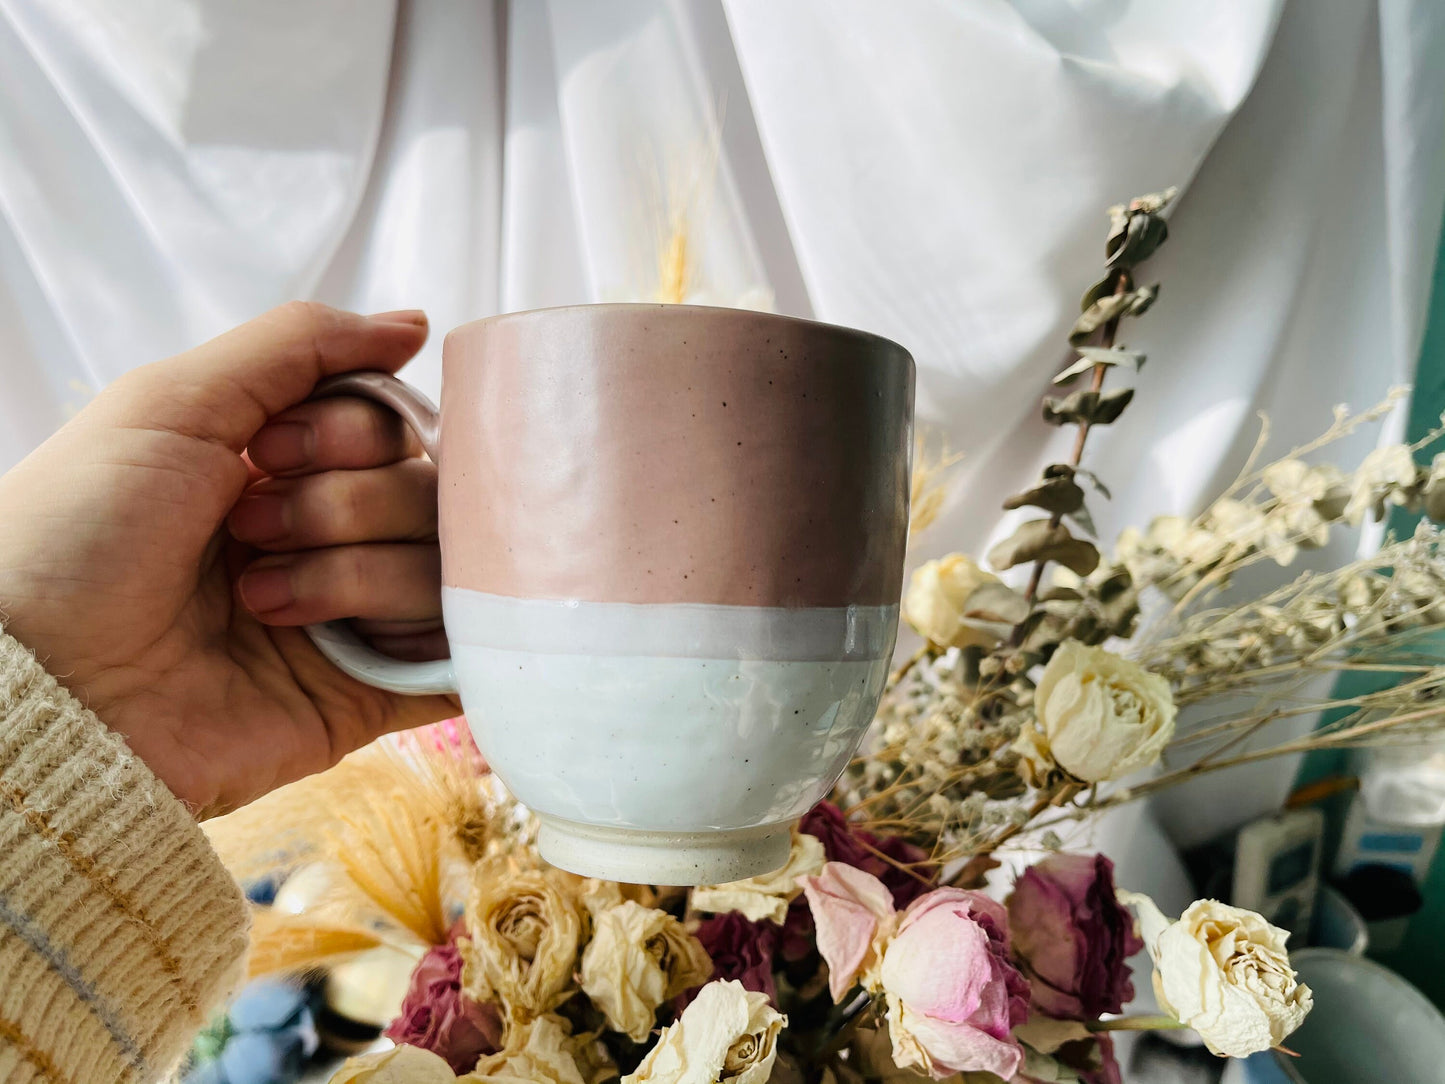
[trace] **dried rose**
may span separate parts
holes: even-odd
[[[456,1073],[471,1069],[481,1055],[495,1052],[502,1044],[503,1022],[495,1006],[475,1002],[462,991],[461,984],[463,966],[461,954],[453,941],[430,950],[414,968],[400,1014],[384,1032],[394,1042],[428,1050],[442,1056]]]
[[[745,990],[739,982],[713,982],[704,987],[676,1022],[665,1030],[634,1072],[622,1078],[622,1084],[768,1084],[777,1055],[777,1038],[787,1019],[771,1007],[765,995]]]
[[[991,632],[966,624],[964,615],[969,595],[984,584],[1000,584],[999,578],[981,569],[966,555],[956,553],[926,563],[914,571],[904,599],[904,616],[918,633],[939,647],[993,646],[998,640]]]
[[[1033,1004],[1049,1016],[1090,1021],[1106,1013],[1119,1013],[1134,996],[1127,959],[1144,947],[1133,931],[1133,918],[1116,898],[1112,864],[1107,857],[1057,854],[1048,857],[1023,872],[1007,904],[1014,951],[1031,983]]]
[[[641,1043],[654,1028],[657,1008],[665,1001],[708,980],[713,971],[712,962],[697,939],[693,938],[676,918],[663,911],[645,907],[633,901],[625,901],[596,915],[593,936],[581,959],[581,988],[605,1017],[610,1027]]]
[[[730,912],[706,918],[698,926],[696,937],[712,960],[713,970],[708,980],[736,980],[749,990],[766,994],[771,1002],[776,1004],[777,996],[773,970],[774,958],[781,935],[780,928],[768,921],[750,922],[737,912]],[[696,997],[696,990],[682,995],[678,1002],[679,1010],[684,1008]]]
[[[819,875],[804,879],[805,893],[816,928],[817,947],[829,967],[829,990],[835,1002],[840,1002],[857,981],[874,990],[879,984],[878,969],[884,948],[898,921],[891,894],[878,878],[845,863],[830,861]]]
[[[1000,904],[976,892],[951,888],[936,889],[915,900],[903,914],[895,912],[882,883],[870,875],[841,863],[829,863],[820,876],[805,880],[805,892],[817,926],[819,949],[829,967],[830,993],[840,1002],[856,981],[885,997],[896,1066],[916,1066],[937,1080],[957,1072],[982,1071],[1009,1078],[1018,1067],[1023,1051],[1010,1032],[1027,1017],[1028,982],[1010,960],[1007,913]]]
[[[593,1084],[594,1080],[616,1075],[615,1067],[592,1065],[595,1045],[585,1038],[572,1036],[567,1022],[553,1014],[546,1014],[515,1029],[505,1050],[480,1060],[474,1070],[457,1080],[457,1084]]]
[[[517,870],[505,862],[496,860],[478,865],[464,916],[469,937],[458,942],[464,963],[463,985],[475,1002],[500,1001],[511,1021],[526,1022],[562,1003],[574,990],[573,975],[584,933],[585,912],[566,877],[554,870]]]
[[[1006,913],[1001,905],[978,892],[943,887],[927,894],[910,905],[883,954],[879,977],[888,1007],[887,1018],[897,1066],[917,1066],[937,1080],[958,1072],[990,1072],[1008,1080],[1022,1060],[1022,1048],[1010,1033],[1027,1018],[1029,984],[1010,960]]]
[[[1091,783],[1120,778],[1157,761],[1174,733],[1176,711],[1168,681],[1107,650],[1070,640],[1060,645],[1041,675],[1034,696],[1035,719],[1022,731],[1015,747],[1035,775],[1045,775],[1055,764],[1079,780]]]
[[[446,1061],[438,1055],[414,1046],[403,1045],[384,1051],[350,1058],[332,1075],[330,1084],[454,1084],[456,1077]]]
[[[697,910],[716,913],[736,911],[751,921],[766,920],[779,924],[784,922],[790,902],[802,893],[799,878],[816,874],[825,862],[823,844],[815,837],[794,829],[788,861],[779,870],[744,880],[720,885],[702,886],[693,889],[690,899],[691,906]]]
[[[1144,942],[1155,965],[1154,986],[1161,1007],[1198,1033],[1214,1054],[1242,1058],[1278,1045],[1302,1023],[1312,1006],[1311,990],[1298,982],[1285,949],[1288,932],[1270,924],[1259,914],[1206,899],[1194,903],[1172,924],[1146,895],[1123,893],[1120,898],[1138,911]]]

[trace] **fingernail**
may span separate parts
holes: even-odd
[[[314,460],[316,437],[311,425],[303,422],[283,422],[266,426],[258,432],[251,442],[249,450],[252,460],[269,472],[296,470],[307,466]]]
[[[241,541],[261,545],[282,539],[291,533],[291,502],[279,495],[261,494],[244,498],[232,509],[228,522],[232,534]]]
[[[408,309],[385,312],[371,315],[369,319],[375,322],[397,324],[406,324],[418,326],[425,326],[428,321],[424,311],[417,309]]]
[[[238,588],[243,603],[253,614],[262,615],[284,608],[294,602],[289,569],[282,567],[254,568],[246,572],[240,577]]]

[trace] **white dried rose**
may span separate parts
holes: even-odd
[[[1155,966],[1154,987],[1161,1008],[1196,1031],[1214,1054],[1239,1058],[1276,1046],[1301,1024],[1313,1005],[1311,990],[1297,981],[1285,948],[1288,932],[1272,925],[1257,913],[1209,900],[1195,901],[1176,922],[1170,922],[1148,896],[1122,892],[1119,899],[1137,910],[1143,939]]]
[[[1055,764],[1076,778],[1089,783],[1117,779],[1155,762],[1173,735],[1176,711],[1168,681],[1107,650],[1070,640],[1060,645],[1041,675],[1034,697],[1034,719],[1022,729],[1015,748],[1035,775],[1044,775]]]
[[[780,926],[785,920],[789,903],[803,892],[800,877],[813,876],[820,872],[826,859],[822,844],[817,838],[794,829],[787,864],[774,872],[722,885],[702,886],[693,889],[690,899],[691,906],[700,911],[716,913],[737,911],[750,921],[768,920]]]
[[[384,1051],[350,1058],[331,1077],[330,1084],[454,1084],[456,1078],[447,1062],[437,1054],[414,1046],[402,1045]]]
[[[610,1027],[639,1043],[645,1041],[656,1023],[656,1009],[664,1002],[710,979],[714,966],[700,943],[670,914],[628,900],[595,915],[593,936],[581,959],[581,988],[605,1017]]]
[[[590,1084],[599,1077],[588,1069],[588,1057],[578,1057],[583,1048],[591,1045],[588,1039],[573,1037],[566,1022],[553,1014],[547,1014],[514,1029],[504,1050],[494,1055],[482,1057],[471,1072],[459,1078],[455,1084]],[[609,1066],[611,1075],[617,1070]]]
[[[991,632],[965,624],[964,613],[966,600],[979,586],[1001,583],[997,577],[981,569],[967,556],[956,553],[925,563],[914,572],[904,599],[904,617],[918,633],[940,647],[992,646],[998,640]]]
[[[464,964],[463,987],[476,1002],[500,1001],[509,1020],[523,1024],[562,1003],[574,990],[573,976],[584,933],[586,914],[567,875],[554,870],[518,870],[505,860],[494,860],[478,865],[465,913],[468,937],[457,940]]]
[[[777,1038],[787,1019],[772,1008],[765,994],[745,990],[738,981],[708,983],[673,1025],[665,1029],[633,1074],[622,1078],[622,1084],[768,1084],[777,1054]]]

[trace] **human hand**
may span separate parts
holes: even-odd
[[[290,303],[184,354],[131,371],[104,390],[66,426],[0,479],[0,611],[7,629],[132,748],[176,795],[205,816],[230,810],[284,783],[320,770],[386,732],[417,726],[458,713],[449,696],[404,697],[358,683],[327,662],[297,625],[351,616],[379,650],[405,658],[439,657],[446,651],[441,629],[434,470],[394,415],[355,398],[303,402],[322,377],[355,369],[397,370],[420,348],[428,333],[424,314],[405,312],[366,317],[305,303]]]

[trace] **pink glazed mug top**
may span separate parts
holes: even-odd
[[[440,469],[441,533],[445,584],[512,598],[634,603],[693,603],[792,608],[897,604],[907,530],[913,362],[902,346],[863,332],[752,311],[669,305],[619,304],[544,310],[489,318],[457,328],[445,340]]]

